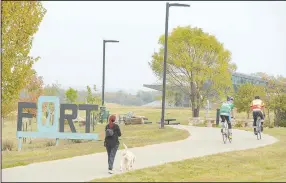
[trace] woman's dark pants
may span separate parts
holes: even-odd
[[[107,146],[106,147],[107,152],[108,156],[108,169],[111,170],[113,169],[114,160],[116,155],[117,149],[118,151],[119,144],[117,144],[117,145],[113,147]]]

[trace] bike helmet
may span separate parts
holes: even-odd
[[[260,99],[260,97],[259,96],[255,96],[255,99]]]
[[[233,101],[235,99],[233,97],[229,96],[227,96],[227,101]]]

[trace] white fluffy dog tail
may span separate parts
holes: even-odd
[[[124,148],[127,150],[129,148],[123,143]]]

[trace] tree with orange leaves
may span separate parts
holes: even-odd
[[[25,96],[19,100],[23,102],[28,102],[37,103],[39,96],[43,95],[44,90],[43,85],[43,78],[42,76],[38,76],[36,72],[34,71],[33,75],[29,78],[29,81],[27,85],[24,89]],[[32,114],[34,118],[35,116],[36,118],[37,110],[35,109],[25,109],[25,111]]]

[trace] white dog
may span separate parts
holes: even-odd
[[[126,170],[129,171],[133,168],[136,157],[135,156],[131,151],[129,151],[127,146],[123,143],[123,145],[125,148],[122,153],[122,157],[121,161],[120,170],[123,171],[125,170],[126,172]]]

